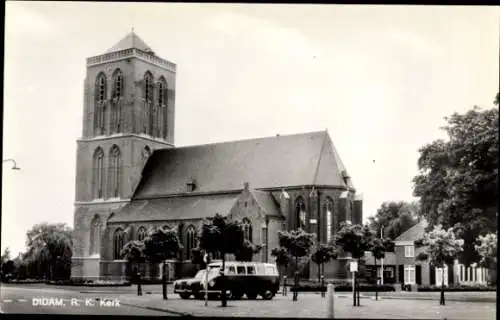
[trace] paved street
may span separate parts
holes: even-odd
[[[0,293],[3,313],[45,313],[78,314],[145,315],[168,315],[173,316],[184,315],[219,317],[230,316],[253,317],[294,317],[318,318],[327,317],[326,300],[318,294],[308,293],[300,293],[298,302],[291,301],[292,296],[283,297],[279,295],[270,301],[261,300],[253,301],[244,300],[238,301],[228,301],[228,308],[220,308],[220,301],[209,301],[208,307],[204,307],[204,301],[184,300],[172,293],[172,286],[169,286],[170,292],[168,301],[163,301],[161,295],[161,285],[147,285],[143,287],[144,295],[140,297],[136,296],[136,286],[126,287],[61,287],[35,284],[31,285],[2,285]],[[414,293],[384,293],[380,301],[375,301],[365,293],[361,300],[361,307],[352,307],[352,298],[350,293],[337,293],[335,297],[335,316],[342,318],[367,318],[390,319],[416,318],[429,319],[494,319],[496,310],[495,292],[447,293],[448,301],[446,307],[439,306],[437,293]],[[53,298],[62,298],[65,306],[33,306],[33,299],[38,297]],[[85,299],[97,297],[119,301],[120,306],[100,307],[98,301],[93,300],[94,306],[85,306]],[[470,298],[477,299],[482,298],[491,302],[464,302],[451,300]],[[75,299],[79,306],[71,305],[71,299]]]
[[[155,295],[139,297],[131,295],[122,298],[130,304],[136,304],[145,307],[159,308],[195,316],[222,317],[237,316],[262,318],[260,317],[322,318],[327,316],[326,300],[315,294],[300,294],[298,303],[291,301],[291,295],[286,297],[278,296],[270,301],[261,300],[253,301],[244,300],[238,301],[228,301],[228,308],[220,308],[220,301],[209,301],[208,307],[204,307],[204,301],[190,300],[183,300],[173,295],[168,301],[163,301],[160,295]],[[495,318],[496,304],[492,302],[487,303],[481,302],[448,302],[446,306],[440,306],[438,300],[401,300],[387,299],[376,301],[370,298],[361,299],[361,307],[353,307],[351,297],[346,294],[337,294],[335,300],[335,317],[346,318],[405,319],[409,318],[430,319],[480,319],[489,320]]]
[[[0,287],[0,304],[1,312],[6,313],[68,314],[93,314],[116,315],[129,315],[174,316],[179,314],[162,310],[151,310],[140,308],[140,306],[135,306],[123,304],[119,294],[104,290],[85,293],[79,293],[84,289],[88,289],[83,287],[67,289],[36,286],[32,287],[28,286],[25,287],[9,285]],[[56,305],[40,305],[45,302],[46,304],[52,302]],[[114,289],[112,288],[88,288],[91,289]],[[43,302],[41,298],[47,298]],[[99,297],[99,301],[94,299]],[[57,304],[62,302],[62,306]],[[119,305],[116,305],[116,300]]]

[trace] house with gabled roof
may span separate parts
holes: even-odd
[[[96,279],[101,278],[123,278],[126,273],[126,263],[119,254],[127,241],[144,239],[149,228],[160,227],[177,228],[183,249],[175,261],[177,277],[192,274],[195,270],[191,262],[191,249],[197,246],[197,234],[203,220],[217,213],[241,220],[245,229],[245,238],[264,247],[253,259],[271,263],[271,250],[278,246],[278,231],[300,229],[316,234],[318,245],[332,239],[341,222],[348,220],[362,224],[362,196],[357,194],[350,177],[327,131],[310,132],[192,146],[176,147],[174,143],[175,87],[176,65],[160,57],[133,31],[104,54],[87,59],[87,76],[85,82],[83,133],[77,144],[76,198],[74,220],[74,251],[72,263],[72,278]],[[325,274],[329,279],[346,277],[345,259],[326,265]],[[316,267],[305,262],[302,277],[316,277]],[[146,276],[159,276],[158,266],[151,266]]]
[[[440,285],[444,282],[445,285],[458,284],[486,284],[488,277],[488,270],[475,265],[467,267],[455,260],[453,264],[445,267],[444,274],[442,269],[434,267],[428,260],[420,261],[417,258],[419,254],[423,253],[427,254],[427,247],[419,244],[420,240],[424,238],[428,225],[427,220],[423,219],[415,225],[403,233],[394,240],[394,253],[387,253],[389,257],[393,257],[393,265],[388,265],[384,269],[394,266],[395,271],[395,282],[399,284],[410,285]],[[367,264],[374,265],[373,258],[365,260]]]

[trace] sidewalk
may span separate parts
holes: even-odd
[[[196,300],[183,300],[174,295],[170,295],[168,300],[164,301],[160,295],[145,295],[140,297],[128,295],[120,297],[120,304],[152,310],[172,312],[181,315],[212,317],[255,317],[260,318],[271,317],[304,318],[323,318],[327,317],[326,299],[314,294],[300,294],[297,302],[292,302],[292,296],[277,296],[272,300],[253,300],[228,301],[228,306],[224,308],[220,307],[221,301],[208,301],[208,306],[204,307],[204,301]],[[437,300],[433,301],[415,300],[402,300],[397,302],[391,299],[376,301],[369,299],[361,299],[361,307],[352,307],[352,298],[345,295],[336,295],[334,301],[335,317],[346,318],[406,319],[410,317],[422,319],[441,319],[445,318],[460,319],[482,319],[487,320],[495,318],[496,304],[492,303],[478,303],[448,302],[446,306],[440,306]]]
[[[496,303],[497,299],[497,295],[496,292],[445,292],[445,301],[470,302],[483,302]],[[440,292],[406,292],[402,291],[400,292],[381,292],[378,294],[379,298],[386,299],[416,300],[433,300],[438,301],[440,297]],[[369,298],[375,298],[375,292],[363,292],[360,297]]]

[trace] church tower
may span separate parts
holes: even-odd
[[[99,267],[100,261],[113,259],[102,244],[106,243],[106,221],[109,216],[129,201],[140,178],[144,164],[153,150],[174,147],[176,65],[157,56],[147,44],[132,31],[105,53],[87,59],[84,86],[83,135],[77,142],[76,179],[74,224],[74,243],[72,271],[72,278],[94,278],[100,275]]]

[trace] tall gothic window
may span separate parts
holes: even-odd
[[[296,206],[295,204],[296,210],[296,223],[297,229],[301,228],[299,229],[305,230],[306,224],[306,214],[305,203],[302,197],[298,197],[296,201]]]
[[[118,69],[114,72],[113,77],[113,98],[119,99],[117,98],[123,97],[123,87],[124,89],[123,82],[123,74],[121,70],[119,69]]]
[[[153,129],[153,102],[154,88],[153,77],[149,71],[144,74],[144,98],[146,102],[144,113],[145,112],[144,122],[145,121],[144,129],[144,133],[152,135]]]
[[[98,75],[96,79],[95,92],[95,107],[94,114],[95,134],[104,134],[105,130],[105,103],[107,95],[107,84],[106,86],[107,80],[105,74],[101,72]]]
[[[186,230],[185,237],[185,246],[186,258],[191,260],[192,256],[192,249],[196,247],[196,231],[195,227],[191,225]]]
[[[137,240],[142,241],[146,238],[147,234],[147,232],[146,228],[141,226],[138,230],[137,233]]]
[[[332,235],[334,219],[333,214],[334,216],[333,202],[331,198],[327,198],[327,200],[325,204],[326,226],[326,242],[330,242],[332,238]]]
[[[110,151],[109,180],[109,196],[117,199],[120,195],[120,166],[121,154],[117,145],[113,145]]]
[[[123,95],[123,75],[121,70],[117,69],[113,75],[113,91],[112,95],[113,97],[113,101],[111,109],[111,130],[114,134],[120,132],[121,128],[121,104],[120,99]]]
[[[113,239],[113,256],[115,260],[121,259],[121,255],[120,255],[122,248],[123,250],[124,242],[124,231],[120,228],[114,232]]]
[[[249,241],[252,242],[252,227],[251,222],[249,219],[245,218],[242,221],[242,225],[244,233],[244,239]]]
[[[103,198],[104,176],[104,151],[99,147],[94,151],[93,162],[93,167],[92,190],[92,198],[96,199],[97,198]]]
[[[167,88],[165,77],[161,76],[157,84],[158,91],[157,92],[157,104],[156,127],[156,131],[155,133],[157,137],[164,137],[164,128],[163,124],[166,113],[165,107],[166,103],[166,86]]]
[[[98,254],[100,253],[101,237],[101,222],[99,217],[95,216],[91,223],[90,244],[90,255]]]

